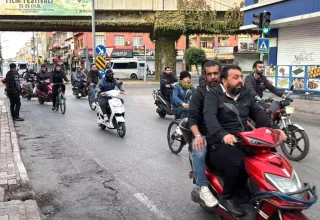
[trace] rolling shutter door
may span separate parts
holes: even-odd
[[[297,26],[282,28],[279,29],[278,36],[278,46],[277,65],[307,65],[320,64],[320,40],[316,37],[320,35],[320,23],[315,23],[302,26]]]

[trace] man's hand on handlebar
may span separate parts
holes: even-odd
[[[94,83],[90,83],[90,86],[94,86]]]
[[[193,149],[198,151],[200,150],[201,152],[207,144],[206,139],[200,135],[201,136],[196,136],[195,140],[194,138]]]
[[[169,84],[164,85],[167,87],[165,88],[171,88],[171,85]]]
[[[225,135],[223,139],[224,144],[233,145],[233,143],[237,142],[237,140],[235,136],[230,134],[226,135]]]
[[[189,104],[183,103],[182,102],[182,107],[187,109],[188,107],[189,109]]]
[[[284,132],[284,131],[280,129],[275,129],[278,131],[279,131],[281,136],[284,141],[288,140],[287,139],[287,136]]]

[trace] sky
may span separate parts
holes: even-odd
[[[2,45],[2,54],[4,59],[13,58],[17,57],[16,56],[16,53],[19,52],[20,48],[24,47],[25,43],[28,41],[30,41],[33,34],[32,32],[0,32]]]

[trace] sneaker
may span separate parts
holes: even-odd
[[[92,105],[92,107],[96,107],[96,103],[94,102],[90,105]]]
[[[13,119],[15,121],[24,121],[25,119],[18,117]]]
[[[52,107],[52,110],[55,110],[55,107]]]
[[[205,205],[209,207],[213,207],[217,205],[218,205],[218,201],[213,195],[210,190],[207,186],[202,186],[200,190],[200,198],[204,201]]]

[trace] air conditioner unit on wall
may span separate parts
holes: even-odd
[[[126,45],[130,45],[130,41],[126,41],[125,43]]]

